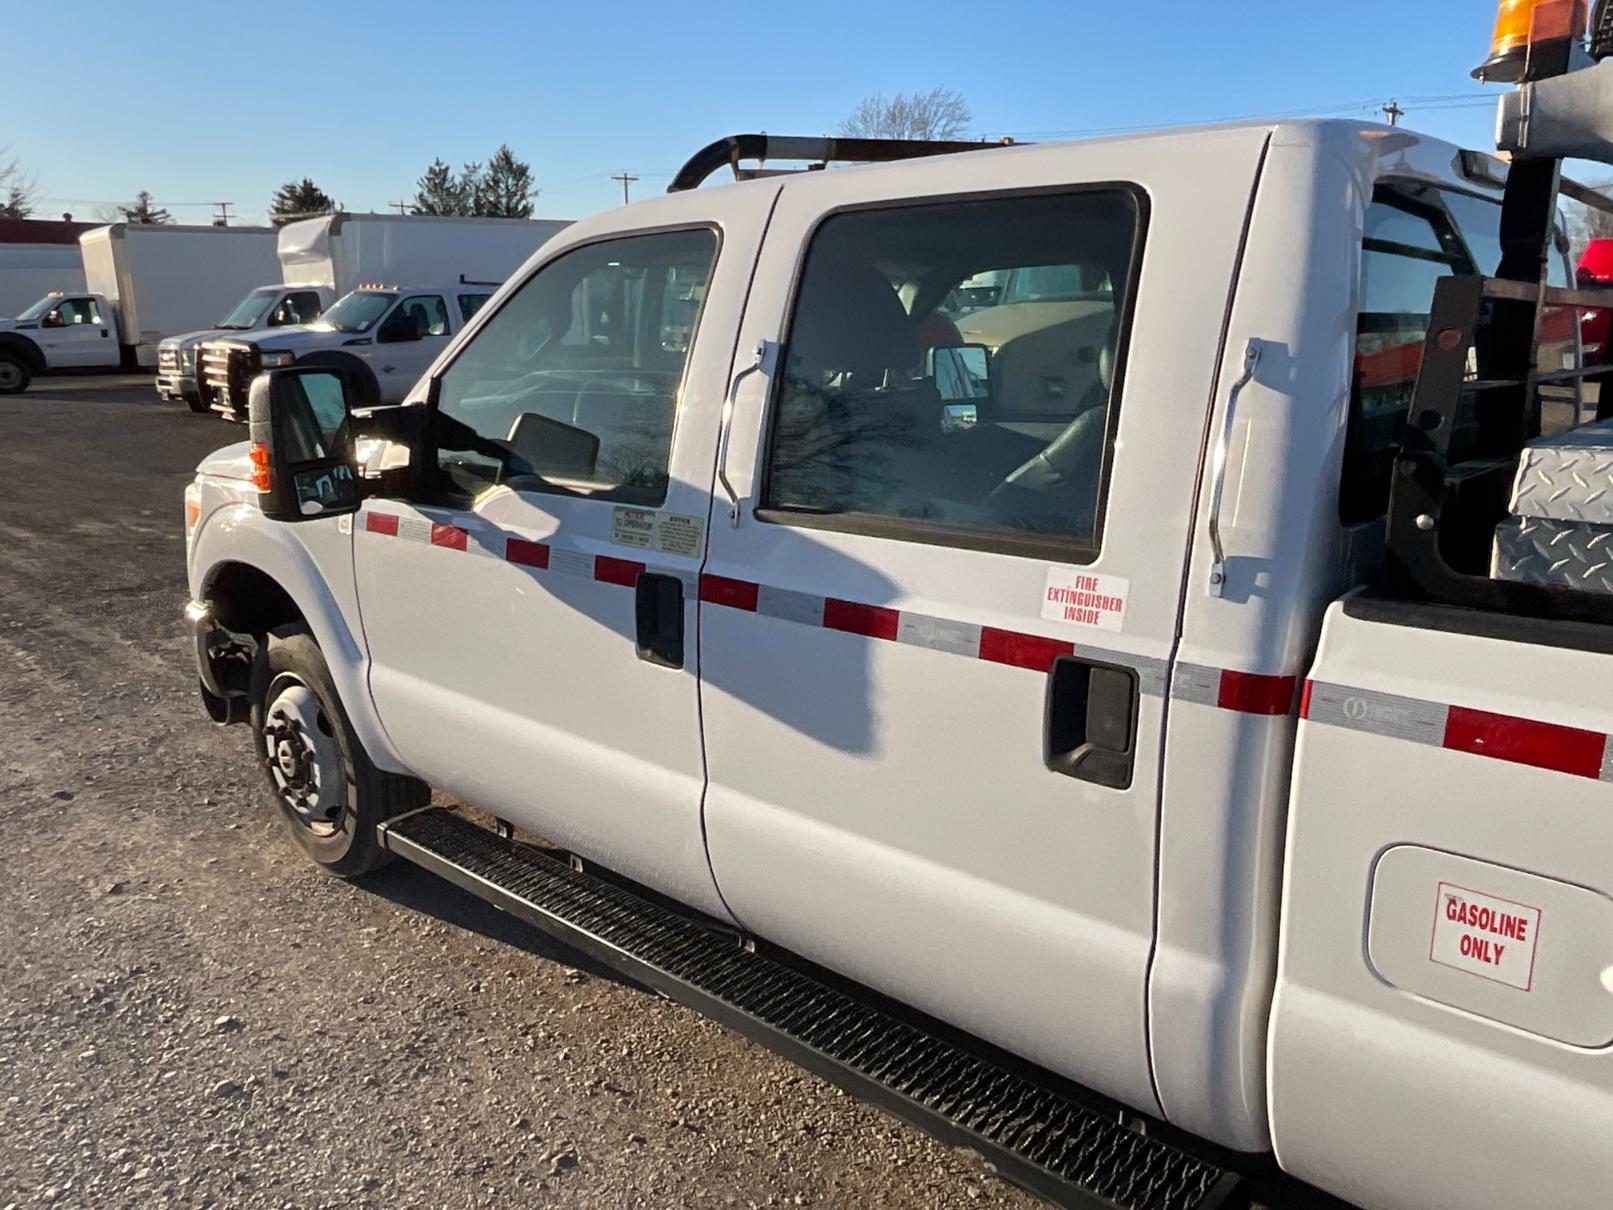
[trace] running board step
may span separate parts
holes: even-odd
[[[871,992],[741,942],[739,934],[703,924],[613,881],[574,869],[544,851],[503,837],[440,808],[427,808],[392,819],[381,827],[384,848],[457,884],[621,973],[717,1020],[858,1096],[881,1105],[947,1143],[977,1151],[1002,1175],[1062,1206],[1152,1210],[1211,1210],[1242,1204],[1248,1190],[1236,1174],[1166,1142],[1126,1127],[1114,1107],[1076,1096],[1057,1079],[960,1039],[949,1040]]]

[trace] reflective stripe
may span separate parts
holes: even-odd
[[[1140,694],[1157,697],[1164,694],[1170,665],[1163,660],[1095,647],[1064,638],[1020,632],[705,573],[698,577],[698,598],[707,604],[816,629],[825,629],[1043,673],[1060,657],[1078,654],[1084,659],[1130,669],[1137,674]],[[500,559],[515,565],[632,588],[644,571],[677,576],[692,589],[693,577],[685,570],[566,548],[505,534],[495,528],[457,526],[386,512],[365,511],[363,531]],[[1291,708],[1295,678],[1253,674],[1178,664],[1171,693],[1178,699],[1241,712],[1282,715]]]
[[[1613,745],[1607,734],[1550,722],[1310,680],[1307,684],[1302,717],[1308,722],[1387,737],[1601,781],[1613,781]]]

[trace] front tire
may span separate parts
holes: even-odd
[[[14,354],[0,352],[0,395],[20,394],[26,390],[31,380],[31,373],[26,363]]]
[[[384,820],[429,802],[430,788],[416,779],[376,770],[355,734],[339,698],[322,652],[305,626],[298,623],[271,631],[256,655],[253,678],[251,724],[255,750],[279,812],[301,848],[317,864],[337,877],[356,878],[382,867],[391,857],[379,845],[377,828]]]
[[[212,413],[212,409],[204,400],[199,392],[192,394],[185,394],[183,398],[188,407],[193,413],[207,415]]]

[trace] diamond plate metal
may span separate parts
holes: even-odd
[[[1570,587],[1585,591],[1613,594],[1613,527],[1527,517],[1510,519],[1497,527],[1490,572],[1494,578]]]
[[[1584,425],[1553,436],[1541,438],[1524,447],[1515,479],[1510,512],[1519,517],[1613,525],[1613,419]]]

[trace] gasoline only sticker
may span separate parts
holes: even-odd
[[[1051,567],[1048,572],[1042,607],[1042,618],[1112,631],[1122,631],[1129,590],[1129,579],[1119,576],[1094,574],[1077,568]]]
[[[1430,955],[1430,961],[1529,992],[1532,988],[1535,951],[1541,912],[1538,908],[1498,899],[1452,884],[1440,882]]]

